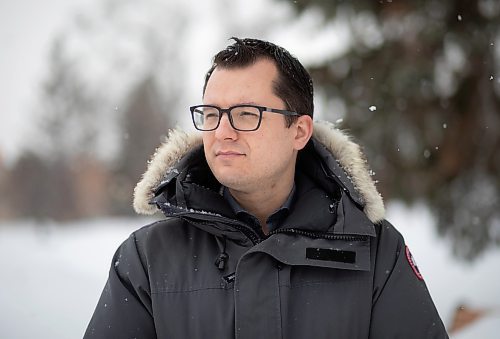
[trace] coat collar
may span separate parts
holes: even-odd
[[[382,198],[378,192],[372,179],[364,156],[359,145],[353,142],[348,135],[339,130],[331,123],[323,121],[314,123],[313,143],[315,150],[324,160],[334,178],[351,197],[356,202],[362,206],[365,214],[371,222],[377,223],[383,220],[385,215],[385,210]],[[137,213],[151,215],[158,211],[155,205],[150,203],[154,197],[155,191],[168,176],[175,176],[178,171],[175,166],[186,154],[202,144],[201,133],[188,133],[175,129],[170,132],[166,140],[159,146],[148,164],[148,168],[135,188],[134,193],[133,207]]]

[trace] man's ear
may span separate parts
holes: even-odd
[[[297,120],[292,126],[295,131],[294,147],[297,151],[304,148],[311,137],[313,132],[313,127],[314,123],[311,117],[307,115],[300,115]]]

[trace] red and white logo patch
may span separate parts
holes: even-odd
[[[408,246],[406,246],[405,251],[407,260],[408,260],[410,266],[415,274],[419,280],[424,280],[422,275],[413,256],[410,251]]]

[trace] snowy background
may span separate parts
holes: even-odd
[[[147,219],[102,219],[73,223],[71,228],[67,225],[48,223],[41,226],[29,221],[12,224],[0,224],[0,266],[2,270],[0,282],[0,338],[18,339],[39,338],[77,338],[82,337],[105,282],[113,253],[119,244],[128,237],[129,233],[151,221]],[[486,307],[492,310],[490,314],[452,338],[459,339],[480,339],[497,338],[500,321],[500,251],[492,251],[481,257],[473,264],[465,264],[453,258],[445,241],[436,238],[431,216],[421,207],[409,208],[396,204],[389,207],[388,218],[403,234],[416,259],[440,314],[446,326],[450,324],[455,308],[461,303],[476,307]]]
[[[113,253],[119,244],[133,231],[152,220],[135,218],[104,218],[61,223],[25,220],[0,223],[0,339],[49,338],[81,338],[84,332],[105,282]],[[14,1],[0,0],[0,76],[0,159],[9,165],[20,152],[21,146],[32,142],[30,131],[42,80],[46,77],[49,50],[56,34],[67,33],[75,39],[74,52],[80,55],[91,82],[101,83],[119,76],[133,76],[135,64],[121,74],[106,73],[107,61],[92,53],[100,45],[100,55],[116,56],[117,50],[106,50],[106,41],[115,41],[118,37],[107,24],[106,16],[97,16],[99,0],[18,0]],[[181,100],[181,105],[187,106],[199,99],[202,76],[208,67],[211,55],[228,41],[229,31],[236,28],[240,36],[264,36],[290,49],[307,65],[314,65],[325,57],[344,53],[349,46],[349,33],[342,30],[342,22],[334,22],[325,26],[320,25],[318,13],[310,12],[299,20],[292,19],[292,13],[283,6],[270,0],[240,1],[213,1],[185,1],[176,6],[185,8],[178,13],[188,13],[199,18],[198,27],[187,27],[182,40],[183,48],[191,48],[187,56],[189,67],[184,74],[186,95]],[[464,262],[454,258],[448,241],[437,236],[433,218],[423,205],[409,208],[393,203],[388,210],[388,219],[402,232],[418,263],[446,327],[450,325],[456,307],[461,304],[490,311],[488,315],[452,338],[457,339],[497,338],[500,325],[500,250],[490,250],[471,262]],[[102,33],[94,36],[105,41],[101,45],[91,41],[88,46],[79,41],[73,25],[76,11],[80,11],[95,19]],[[141,60],[141,46],[130,36],[123,36],[120,45],[131,59]],[[214,12],[227,10],[239,24],[218,20]],[[133,11],[134,6],[130,6],[127,11],[133,14],[123,19],[141,21],[141,13]],[[160,1],[150,0],[150,13]],[[155,17],[156,23],[167,25],[163,17]],[[378,37],[368,36],[369,41],[376,42]],[[120,86],[112,86],[109,91],[117,91]],[[321,113],[321,102],[316,102],[316,106]],[[141,11],[148,12],[148,7],[144,6]],[[270,21],[274,30],[269,31]],[[324,41],[336,41],[330,45]],[[199,27],[205,28],[201,35]]]

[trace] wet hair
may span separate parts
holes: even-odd
[[[203,90],[204,95],[209,80],[213,72],[217,67],[225,69],[242,68],[253,65],[257,61],[264,59],[268,59],[274,62],[277,68],[278,74],[273,86],[274,92],[285,104],[287,110],[294,111],[301,115],[309,115],[312,119],[314,110],[313,99],[313,83],[310,75],[300,62],[285,49],[270,42],[261,40],[248,38],[242,39],[231,37],[235,42],[219,52],[214,56],[212,65],[206,75]],[[298,118],[295,116],[285,116],[287,128]]]

